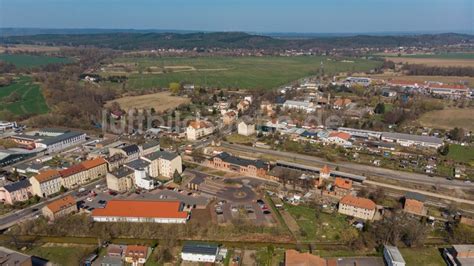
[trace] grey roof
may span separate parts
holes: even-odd
[[[230,155],[229,153],[223,152],[215,156],[222,160],[231,164],[243,166],[247,166],[252,165],[258,168],[267,168],[268,164],[265,162],[261,160],[254,160],[242,158]]]
[[[405,196],[406,199],[411,199],[416,200],[422,202],[424,202],[426,198],[424,195],[414,192],[407,192]]]
[[[114,266],[121,266],[125,264],[122,262],[122,258],[119,256],[104,256],[101,260],[101,265]]]
[[[129,175],[133,173],[133,172],[134,171],[129,168],[124,167],[120,167],[111,172],[109,173],[118,178],[121,178]]]
[[[474,252],[474,245],[470,244],[472,245],[464,244],[466,245],[453,245],[453,247],[456,251],[456,252],[460,253],[458,252]]]
[[[178,154],[170,152],[164,151],[159,151],[143,156],[150,160],[155,160],[161,158],[165,159],[166,160],[172,160],[179,156]]]
[[[142,159],[136,159],[126,164],[127,167],[132,168],[130,169],[140,170],[144,169],[148,167],[150,163]]]
[[[69,131],[69,130],[62,129],[58,128],[44,128],[38,131],[40,132],[44,132],[59,133],[65,133]]]
[[[44,137],[44,140],[43,140],[39,142],[49,146],[59,142],[80,136],[86,133],[71,131],[70,131],[55,137]]]
[[[159,144],[161,143],[157,140],[151,140],[146,142],[142,145],[143,149],[147,149],[161,145]]]
[[[5,190],[6,190],[9,192],[13,192],[31,186],[31,185],[28,179],[25,179],[18,181],[4,186]]]
[[[218,251],[218,246],[214,244],[200,243],[189,242],[184,244],[182,251],[182,253],[200,254],[207,255],[217,255]]]
[[[400,252],[397,247],[394,246],[384,245],[384,247],[390,255],[393,261],[402,263],[406,263],[405,262]]]
[[[140,150],[138,146],[134,144],[130,145],[129,145],[122,148],[123,151],[128,155],[134,154],[135,153],[139,153]]]
[[[26,255],[4,247],[0,247],[0,265],[20,265],[28,261],[31,261],[31,256]]]
[[[421,142],[439,144],[443,144],[443,140],[439,138],[430,136],[425,136],[409,134],[392,132],[382,132],[382,137],[395,139],[406,140]]]

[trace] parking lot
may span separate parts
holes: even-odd
[[[238,203],[232,202],[228,202],[224,200],[214,205],[212,209],[216,214],[218,224],[223,224],[242,221],[246,221],[253,224],[258,225],[271,225],[275,223],[272,213],[267,204],[261,201],[260,203],[256,202]]]

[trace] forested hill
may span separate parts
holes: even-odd
[[[108,33],[86,34],[44,34],[24,36],[9,36],[0,38],[0,44],[35,44],[59,46],[93,46],[105,48],[128,50],[133,50],[163,48],[226,48],[233,49],[237,48],[248,49],[307,49],[311,48],[328,49],[334,48],[383,47],[414,46],[434,46],[465,43],[474,43],[474,35],[456,34],[452,33],[398,36],[373,36],[365,35],[341,37],[319,37],[307,39],[281,39],[238,32],[217,32],[213,33],[188,33],[184,34],[176,33]]]

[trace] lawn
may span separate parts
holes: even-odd
[[[93,246],[88,247],[82,246],[67,247],[59,246],[49,247],[42,246],[40,247],[35,247],[30,250],[26,251],[26,253],[42,258],[46,259],[59,265],[77,265],[83,258],[89,254],[94,250]]]
[[[406,265],[414,265],[435,266],[442,266],[446,265],[442,257],[437,248],[431,247],[425,248],[400,248],[400,251],[405,260]]]
[[[254,140],[255,139],[249,136],[244,136],[236,133],[234,134],[233,134],[226,136],[226,140],[229,142],[240,144],[248,144],[253,142]]]
[[[468,146],[463,146],[456,144],[451,144],[449,147],[449,152],[447,156],[448,158],[453,160],[457,162],[469,163],[474,166],[474,147]]]
[[[341,215],[336,213],[332,214],[318,212],[313,208],[305,206],[296,206],[285,204],[285,209],[293,216],[300,227],[300,236],[302,240],[311,241],[343,241],[349,238],[357,235],[357,230],[350,226],[346,220],[346,216]]]
[[[68,63],[72,62],[72,59],[68,58],[38,55],[16,54],[0,54],[0,61],[4,61],[9,63],[13,63],[17,68],[23,68],[21,69],[39,67],[50,64],[57,63]]]
[[[379,65],[380,61],[353,59],[344,61],[336,60],[326,57],[309,56],[293,57],[268,57],[210,57],[184,58],[117,58],[112,65],[104,66],[100,74],[107,75],[126,75],[130,78],[127,83],[128,88],[137,89],[155,87],[166,87],[172,82],[179,82],[192,83],[203,86],[212,86],[226,88],[267,89],[274,88],[294,81],[307,76],[319,73],[321,61],[324,65],[324,71],[328,76],[341,72],[362,72],[370,70]]]
[[[474,108],[446,108],[442,110],[428,112],[422,115],[418,120],[418,121],[422,126],[443,129],[449,130],[455,127],[463,128],[466,130],[474,130],[474,116],[472,115],[474,112]]]
[[[137,96],[128,96],[112,100],[106,103],[106,106],[110,106],[114,102],[118,102],[122,109],[127,110],[134,108],[141,109],[146,109],[153,108],[157,112],[161,112],[170,109],[178,107],[179,105],[189,103],[190,99],[188,98],[173,96],[168,92],[160,92],[158,93],[141,95]]]
[[[9,85],[4,87],[0,87],[0,111],[4,110],[8,110],[17,115],[32,114],[40,114],[47,113],[49,109],[45,101],[44,97],[42,93],[39,85],[33,83],[31,78],[27,76],[22,76]],[[11,102],[7,103],[1,102],[2,98],[7,97],[13,93],[20,95],[20,100],[15,102]]]

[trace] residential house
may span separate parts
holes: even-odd
[[[247,100],[241,100],[237,105],[237,109],[238,111],[243,112],[247,110],[250,106],[250,102]]]
[[[210,135],[214,132],[214,127],[210,122],[201,120],[195,120],[197,121],[192,121],[186,129],[186,135],[188,140],[194,141],[204,137]]]
[[[142,151],[140,155],[143,156],[156,152],[160,150],[160,143],[158,140],[152,139],[153,140],[146,141],[142,146]]]
[[[53,169],[49,169],[40,172],[40,173],[30,178],[29,180],[32,186],[32,193],[40,197],[47,197],[54,194],[59,193],[62,185],[62,179],[59,171]]]
[[[91,160],[88,160],[84,161],[80,164],[85,168],[86,174],[85,173],[84,178],[80,184],[84,184],[95,179],[102,178],[100,177],[105,177],[107,172],[107,163],[104,158],[99,157]]]
[[[270,165],[262,160],[254,160],[237,157],[225,152],[222,152],[215,156],[211,159],[207,160],[206,164],[210,167],[225,170],[236,172],[241,174],[246,175],[261,177],[266,177],[268,172],[270,169]]]
[[[365,198],[358,197],[350,195],[346,195],[340,200],[339,205],[338,212],[350,216],[366,220],[372,220],[376,212],[376,204],[372,200]]]
[[[203,263],[205,262],[212,263],[216,262],[217,255],[219,254],[219,247],[214,244],[201,243],[195,242],[186,242],[183,246],[181,253],[181,259],[184,261],[199,262]]]
[[[421,194],[413,192],[407,192],[405,196],[404,207],[404,211],[408,213],[419,215],[426,215],[426,209],[424,205],[425,200],[425,196]]]
[[[404,259],[397,247],[393,246],[385,245],[384,246],[383,254],[384,260],[387,266],[405,266],[406,264]]]
[[[107,186],[109,190],[114,191],[120,193],[124,193],[128,191],[133,188],[134,172],[134,171],[128,168],[124,167],[120,167],[108,173],[107,172],[106,178]]]
[[[352,180],[344,178],[338,177],[336,177],[334,184],[334,191],[333,191],[336,196],[338,196],[342,197],[350,194],[352,189]]]
[[[351,99],[345,98],[337,98],[334,102],[333,104],[333,108],[339,110],[343,109],[349,106],[351,103],[352,102]]]
[[[149,247],[137,245],[128,245],[124,253],[124,261],[129,264],[133,266],[140,266],[144,265],[148,258],[151,253],[151,251]]]
[[[140,158],[150,163],[149,168],[149,175],[154,178],[161,176],[168,178],[173,178],[175,172],[181,175],[182,171],[182,158],[178,154],[165,151],[159,151],[152,153]]]
[[[31,266],[33,265],[32,258],[31,256],[12,250],[2,246],[0,246],[0,265],[9,266]]]
[[[123,154],[119,153],[118,153],[111,156],[104,158],[107,163],[109,172],[110,171],[112,171],[119,167],[125,163],[126,158]]]
[[[16,182],[9,184],[6,185],[0,188],[0,201],[1,201],[6,204],[12,205],[17,202],[22,202],[28,200],[32,195],[32,187],[28,179],[23,179]]]
[[[84,183],[86,172],[86,168],[81,164],[77,164],[63,170],[60,170],[59,172],[62,178],[63,184],[64,187],[69,188],[73,188],[78,186],[83,183]]]
[[[42,209],[42,214],[51,221],[55,220],[56,219],[67,215],[78,211],[76,201],[74,197],[70,195],[67,196],[62,198],[54,201],[48,204],[44,207]]]
[[[223,114],[223,122],[225,125],[229,125],[235,122],[238,117],[238,113],[236,111],[232,110],[228,111]]]
[[[285,256],[284,265],[287,266],[324,266],[337,265],[336,261],[333,259],[329,259],[329,260],[322,258],[319,256],[308,253],[301,253],[295,250],[290,249],[285,251]]]
[[[347,133],[343,132],[339,132],[333,131],[335,132],[330,132],[328,136],[325,140],[327,142],[335,144],[341,146],[346,147],[350,147],[352,146],[352,142],[350,142],[351,135]]]
[[[268,101],[262,101],[260,105],[260,109],[263,113],[264,114],[268,116],[272,116],[275,112],[273,104]]]
[[[249,136],[255,134],[255,124],[253,123],[246,123],[245,121],[241,121],[238,125],[238,134],[246,136]]]
[[[156,183],[154,179],[150,177],[149,172],[149,167],[150,163],[147,161],[140,158],[123,165],[126,167],[134,171],[134,180],[133,182],[137,188],[149,190],[151,190],[155,188],[155,183]]]
[[[139,146],[135,144],[131,144],[123,147],[115,147],[109,148],[109,156],[113,156],[117,154],[121,154],[125,158],[124,162],[129,162],[138,159],[140,155],[142,152],[142,147]]]
[[[153,201],[149,200],[145,201],[137,200],[112,200],[107,203],[106,208],[97,208],[92,211],[92,219],[97,222],[138,222],[161,223],[170,223],[174,224],[179,223],[186,223],[190,216],[188,212],[183,211],[185,205],[178,201]]]

